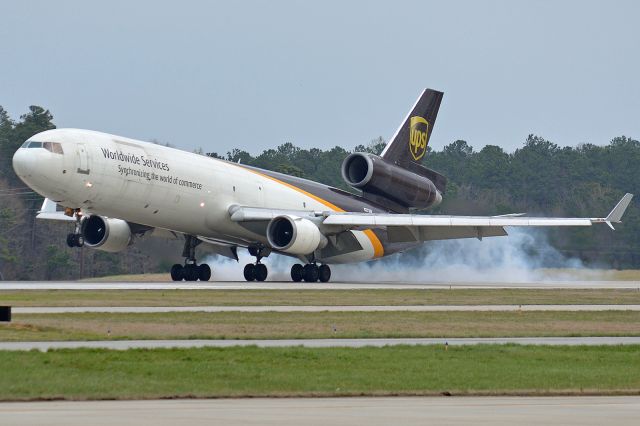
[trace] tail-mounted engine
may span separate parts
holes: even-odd
[[[273,218],[267,226],[267,238],[271,247],[279,251],[299,255],[306,255],[312,253],[316,250],[325,247],[327,243],[326,237],[321,233],[319,229],[311,220],[294,216],[287,215],[284,215]]]
[[[109,252],[116,252],[121,251],[131,244],[133,240],[131,231],[129,225],[126,221],[120,219],[108,218],[101,216],[93,215],[83,220],[82,227],[82,235],[84,238],[84,244],[89,247]]]
[[[431,179],[404,168],[388,162],[376,155],[365,153],[353,153],[346,158],[342,165],[342,177],[350,186],[362,190],[365,197],[380,202],[388,199],[402,209],[415,208],[424,209],[438,204],[442,201],[441,193]],[[421,166],[415,166],[428,172],[435,173]]]

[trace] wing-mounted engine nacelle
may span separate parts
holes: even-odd
[[[442,199],[441,195],[432,181],[426,177],[419,175],[399,166],[390,163],[376,155],[365,153],[352,153],[344,161],[341,168],[342,176],[346,183],[355,188],[362,190],[365,195],[370,194],[388,199],[406,208],[426,208],[440,203]]]
[[[328,241],[316,225],[311,220],[295,216],[287,215],[274,217],[267,226],[267,239],[272,248],[284,252],[299,255],[306,255],[311,253],[326,246]]]
[[[83,220],[82,229],[82,235],[84,238],[84,244],[89,247],[109,252],[115,252],[122,251],[132,243],[133,237],[129,225],[126,221],[120,219],[108,218],[96,215],[92,215]]]

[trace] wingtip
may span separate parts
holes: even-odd
[[[633,197],[633,194],[627,192],[616,205],[609,214],[606,219],[606,222],[610,222],[617,223],[621,222],[621,220]]]

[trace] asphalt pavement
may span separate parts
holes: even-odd
[[[125,425],[173,426],[177,424],[202,425],[273,425],[278,426],[303,425],[422,425],[426,424],[449,425],[471,424],[502,425],[600,425],[609,424],[618,426],[637,425],[640,417],[640,396],[595,397],[496,397],[417,397],[271,398],[193,400],[99,401],[65,401],[0,403],[0,417],[5,425],[38,425],[83,426],[88,424],[100,426]]]
[[[70,281],[23,281],[19,282],[3,281],[0,285],[0,291],[5,290],[161,290],[178,289],[189,290],[194,289],[225,290],[248,289],[254,290],[275,289],[285,290],[350,289],[437,289],[460,288],[471,289],[475,288],[498,289],[606,289],[636,289],[640,291],[640,281],[550,281],[528,282],[440,282],[436,281],[432,282],[358,282],[300,283],[269,281],[260,283],[240,281],[182,282],[92,282]]]

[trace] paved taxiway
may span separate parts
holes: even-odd
[[[209,313],[224,312],[390,312],[395,311],[418,312],[469,311],[502,312],[533,311],[640,311],[640,305],[395,305],[360,306],[354,305],[348,306],[198,306],[184,307],[180,306],[168,307],[124,307],[120,306],[106,307],[16,307],[11,310],[15,314],[48,314],[71,313],[158,313],[181,312],[205,312]]]
[[[640,336],[621,336],[615,337],[599,336],[597,337],[532,337],[510,338],[381,338],[359,339],[286,339],[264,340],[203,340],[199,339],[185,340],[114,340],[92,341],[38,341],[0,342],[0,350],[16,351],[61,349],[94,348],[120,350],[136,349],[179,348],[230,347],[238,346],[281,347],[301,346],[310,348],[349,347],[355,348],[369,346],[378,347],[400,345],[442,345],[447,344],[451,346],[486,344],[502,344],[547,345],[555,346],[562,345],[640,345]]]
[[[636,425],[640,414],[640,396],[596,397],[584,397],[447,397],[305,398],[185,400],[113,401],[65,401],[0,403],[0,416],[5,424],[38,425],[42,424],[71,426],[88,424],[99,425],[150,425],[157,426],[181,424],[200,425],[218,424],[233,425],[243,424],[278,425],[387,425],[392,424],[415,425],[431,424],[554,425],[592,425],[613,424],[617,426]]]
[[[287,290],[347,289],[443,289],[456,288],[517,289],[521,288],[530,289],[636,289],[640,291],[640,281],[553,281],[531,282],[425,282],[381,282],[377,283],[365,282],[298,283],[269,281],[261,283],[237,281],[199,282],[194,283],[156,282],[78,282],[74,281],[44,282],[31,281],[27,282],[7,282],[0,282],[0,290],[160,290],[181,289],[185,290],[198,289],[223,290],[249,289],[254,290],[274,289]]]

